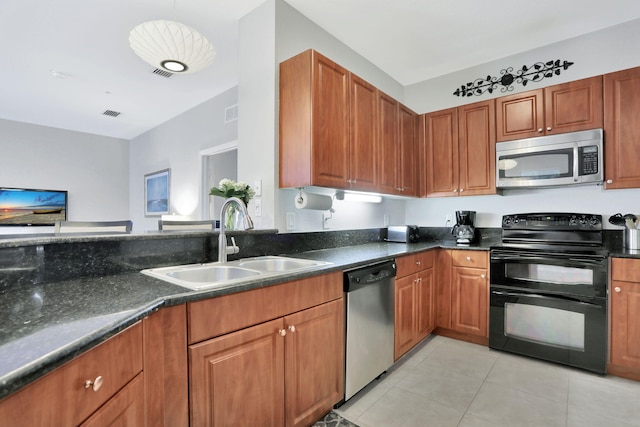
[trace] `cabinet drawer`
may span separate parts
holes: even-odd
[[[188,342],[191,344],[264,322],[333,300],[343,297],[343,272],[336,272],[328,274],[285,283],[196,302],[188,303]]]
[[[451,250],[452,261],[452,265],[460,267],[483,268],[487,268],[488,264],[488,252],[484,251],[466,250]]]
[[[431,250],[396,258],[397,270],[397,277],[404,277],[425,269],[433,267],[434,259],[434,251]]]
[[[9,397],[0,403],[0,419],[20,420],[22,425],[37,426],[66,426],[77,425],[86,419],[137,375],[142,371],[142,326],[140,322],[113,337]],[[84,388],[87,380],[95,382],[98,377],[102,377],[102,385],[95,392],[91,386]]]
[[[640,282],[640,259],[626,258],[612,258],[612,270],[611,272],[612,280],[626,281],[631,282]]]

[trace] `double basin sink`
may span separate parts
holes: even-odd
[[[327,262],[278,256],[262,256],[221,263],[194,264],[147,269],[140,271],[144,274],[193,290],[202,290],[225,286],[253,278],[269,278],[332,264]]]

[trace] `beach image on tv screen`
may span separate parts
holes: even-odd
[[[39,190],[13,189],[0,188],[0,225],[53,225],[56,220],[66,220],[66,201],[67,193],[63,191]]]

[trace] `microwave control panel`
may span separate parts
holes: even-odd
[[[591,146],[579,147],[579,176],[596,174],[599,172],[598,167],[598,158],[599,154],[598,146],[593,145]]]

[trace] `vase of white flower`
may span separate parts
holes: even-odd
[[[236,182],[225,178],[220,181],[218,186],[210,189],[210,195],[223,197],[225,198],[236,197],[243,201],[246,207],[251,199],[255,194],[253,188],[247,184],[241,181]],[[225,228],[228,230],[242,229],[242,215],[240,210],[236,209],[234,205],[228,207],[226,216],[223,220],[225,221]]]

